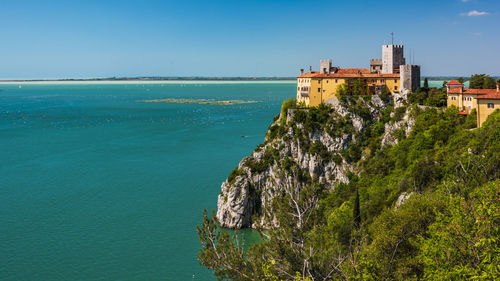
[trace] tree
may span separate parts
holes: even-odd
[[[496,87],[496,80],[491,77],[485,74],[475,74],[471,76],[470,83],[470,88],[473,89],[495,89]]]
[[[281,109],[280,116],[280,125],[283,126],[285,125],[287,118],[288,109],[295,108],[297,107],[297,103],[295,99],[291,98],[288,100],[283,102]]]
[[[361,80],[359,79],[355,79],[353,83],[353,93],[357,95],[360,94],[361,94]]]
[[[424,85],[423,87],[424,91],[428,91],[429,89],[428,79],[427,76],[424,80]]]
[[[484,80],[485,74],[475,74],[471,76],[470,83],[469,87],[472,89],[482,89],[484,84]]]
[[[459,80],[457,81],[463,84],[465,83],[465,79],[462,77],[460,77],[456,80]]]
[[[356,194],[354,206],[353,212],[354,226],[358,230],[361,224],[361,219],[360,206],[359,193],[356,189]]]
[[[419,236],[419,240],[421,251],[418,258],[424,265],[424,280],[500,280],[500,257],[498,253],[500,249],[500,229],[498,225],[500,218],[500,205],[498,199],[498,189],[500,182],[498,180],[484,185],[476,189],[467,201],[464,197],[454,194],[449,194],[448,188],[441,188],[438,193],[446,203],[446,207],[437,216],[437,220],[429,226],[427,233]]]
[[[495,79],[488,76],[486,77],[485,78],[483,84],[483,89],[495,89],[496,87],[496,83]]]
[[[250,261],[246,259],[244,248],[244,244],[240,244],[237,234],[231,237],[228,232],[218,228],[218,223],[215,217],[215,210],[213,210],[211,218],[208,218],[206,208],[203,213],[203,221],[201,226],[197,226],[197,230],[201,246],[201,250],[197,256],[203,266],[214,270],[219,280],[225,279],[242,280],[253,280],[256,276],[257,272]]]

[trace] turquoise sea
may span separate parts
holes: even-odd
[[[199,247],[195,226],[201,222],[203,209],[215,208],[221,184],[233,168],[261,142],[272,119],[279,112],[282,100],[295,96],[295,83],[202,84],[51,85],[0,85],[0,280],[214,280],[212,273],[199,265],[196,257]],[[263,103],[222,106],[205,105],[153,103],[137,103],[138,100],[160,98],[198,98],[257,100]]]
[[[231,170],[261,142],[272,119],[279,112],[282,101],[295,95],[295,83],[233,83],[209,84],[201,83],[92,85],[36,85],[30,84],[0,85],[0,280],[214,280],[212,273],[199,265],[196,256],[199,246],[195,227],[202,220],[202,209],[215,209],[220,186]],[[262,101],[262,103],[223,106],[186,104],[140,103],[136,101],[161,98],[180,98],[229,100],[233,99]],[[255,239],[256,233],[247,230],[247,240]],[[440,86],[442,82],[430,82],[431,86]]]

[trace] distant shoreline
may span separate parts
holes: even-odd
[[[0,85],[18,85],[23,84],[42,85],[71,85],[78,84],[82,85],[87,84],[87,85],[98,84],[262,84],[266,83],[285,84],[296,83],[296,80],[0,80]]]

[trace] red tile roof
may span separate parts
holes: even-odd
[[[463,84],[455,80],[451,80],[450,82],[446,83],[446,85],[461,85]]]
[[[355,68],[351,68],[347,69],[339,69],[336,74],[359,74],[357,73],[369,74],[370,72],[370,70],[369,69]]]
[[[368,69],[341,69],[336,73],[326,74],[322,74],[318,72],[308,72],[297,77],[299,78],[399,78],[400,74],[397,73],[393,74],[388,74],[370,73]]]
[[[466,114],[468,113],[461,111],[457,113],[460,115],[468,115]]]
[[[497,93],[496,89],[463,89],[463,94],[480,95],[491,94],[493,94]],[[460,93],[460,89],[451,89],[447,92],[450,93],[454,94],[458,94]]]
[[[499,92],[495,92],[497,93],[491,94],[482,95],[477,97],[475,98],[477,99],[500,99],[500,94]]]

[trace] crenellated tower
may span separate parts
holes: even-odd
[[[389,74],[398,73],[397,69],[399,69],[401,65],[405,65],[404,49],[403,45],[382,45],[382,74]]]

